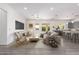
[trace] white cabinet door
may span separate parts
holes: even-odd
[[[2,19],[2,44],[7,44],[7,12],[3,10],[1,12],[2,17],[1,15]]]
[[[2,24],[1,13],[1,8],[0,11],[0,44],[2,40],[2,29],[1,26],[2,28]]]

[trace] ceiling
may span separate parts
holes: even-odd
[[[75,3],[13,3],[11,4],[12,3],[8,4],[23,16],[26,18],[31,18],[31,19],[35,18],[42,19],[75,19],[73,18],[79,17],[79,5],[78,7],[79,4]],[[24,7],[27,7],[27,10],[24,10]],[[53,10],[50,10],[50,8],[53,8]]]

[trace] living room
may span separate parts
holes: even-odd
[[[71,3],[33,3],[35,4],[31,3],[27,4],[29,3],[0,3],[0,28],[1,26],[0,30],[1,34],[0,32],[0,47],[1,51],[5,51],[7,52],[0,53],[1,54],[69,54],[71,53],[69,53],[67,49],[71,49],[72,53],[70,54],[75,54],[76,54],[76,51],[72,51],[74,48],[79,49],[78,42],[79,41],[78,38],[79,37],[78,32],[79,28],[78,23],[79,25],[78,21],[79,23],[78,16],[79,16],[78,11],[79,4],[75,3],[69,4]],[[74,34],[75,32],[76,34],[76,35]],[[39,51],[43,50],[42,51],[42,52]],[[77,47],[72,47],[75,46]],[[63,51],[65,50],[66,52]],[[30,52],[25,52],[28,51]],[[18,50],[19,48],[19,52]],[[53,52],[52,50],[53,48]],[[10,52],[11,51],[13,52]]]

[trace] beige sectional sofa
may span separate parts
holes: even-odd
[[[27,32],[28,33],[22,32],[15,32],[16,42],[17,45],[20,45],[31,42],[36,42],[40,39],[33,36]]]
[[[28,42],[27,41],[25,34],[21,32],[15,32],[16,40],[16,44],[20,45]]]

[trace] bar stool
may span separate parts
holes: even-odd
[[[67,32],[65,32],[64,36],[64,40],[65,38],[67,41],[68,37]]]
[[[79,33],[77,33],[76,36],[76,42],[78,42],[79,44]]]
[[[63,37],[65,40],[65,32],[63,32]]]
[[[68,40],[71,40],[71,33],[66,33],[65,36],[66,34],[65,38]]]
[[[78,44],[79,42],[79,32],[78,35],[78,39],[77,37],[78,40]]]
[[[72,36],[72,42],[76,43],[78,36],[78,34],[77,33],[73,33]]]

